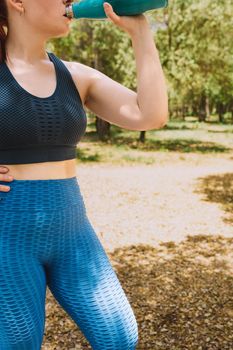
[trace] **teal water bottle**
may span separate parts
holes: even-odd
[[[104,10],[103,4],[105,1],[111,4],[115,13],[120,16],[124,16],[136,15],[141,14],[149,10],[167,7],[168,5],[168,0],[81,0],[66,6],[66,11],[65,16],[69,18],[73,18],[78,19],[82,18],[99,19],[104,19],[107,17]]]

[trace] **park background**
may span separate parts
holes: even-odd
[[[231,0],[170,0],[167,8],[146,12],[167,82],[169,98],[169,121],[163,129],[137,132],[120,128],[101,119],[87,110],[88,124],[86,133],[77,147],[77,175],[84,198],[89,217],[109,257],[134,311],[139,325],[139,350],[233,350],[233,344],[233,169],[233,23],[232,19],[233,5]],[[71,31],[67,37],[51,40],[46,47],[63,60],[79,62],[97,69],[130,89],[137,91],[136,66],[130,37],[109,21],[81,19],[71,22]],[[90,345],[67,314],[47,290],[46,312],[47,316],[43,350],[91,349]]]

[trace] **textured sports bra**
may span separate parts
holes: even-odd
[[[53,62],[56,73],[56,80],[57,84],[54,92],[50,97],[43,98],[32,95],[21,87],[12,74],[5,62],[0,64],[0,165],[9,164],[19,164],[66,160],[76,158],[76,147],[82,136],[86,132],[87,119],[78,90],[73,80],[71,73],[65,65],[55,54],[47,52],[49,59]]]

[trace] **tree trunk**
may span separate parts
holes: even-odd
[[[199,108],[198,121],[201,122],[206,121],[206,97],[207,96],[203,95],[202,94],[199,106]]]
[[[147,131],[142,131],[140,132],[139,141],[143,143],[145,142],[145,132]]]
[[[100,118],[96,117],[96,119],[95,123],[98,136],[101,141],[104,141],[109,138],[110,134],[110,123],[106,122],[108,121],[103,120]]]
[[[220,101],[218,104],[217,102],[217,107],[216,107],[219,119],[220,124],[221,123],[224,123],[224,116],[223,118],[224,107],[222,103]]]
[[[186,111],[186,110],[185,106],[182,106],[181,111],[182,121],[185,121]]]
[[[210,110],[209,97],[206,96],[205,101],[205,107],[206,117],[209,121],[210,115]]]
[[[198,109],[196,104],[193,104],[192,107],[192,113],[194,117],[197,117],[199,114]]]

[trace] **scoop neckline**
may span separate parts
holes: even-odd
[[[50,53],[46,51],[46,52],[48,56],[50,61],[53,63],[55,71],[56,77],[56,86],[54,91],[51,96],[46,97],[42,97],[36,96],[32,94],[23,88],[15,78],[5,61],[3,63],[5,66],[13,81],[17,88],[20,88],[21,92],[22,91],[31,97],[40,100],[47,100],[51,99],[57,94],[58,90],[58,72],[57,67],[52,57],[52,53]]]

